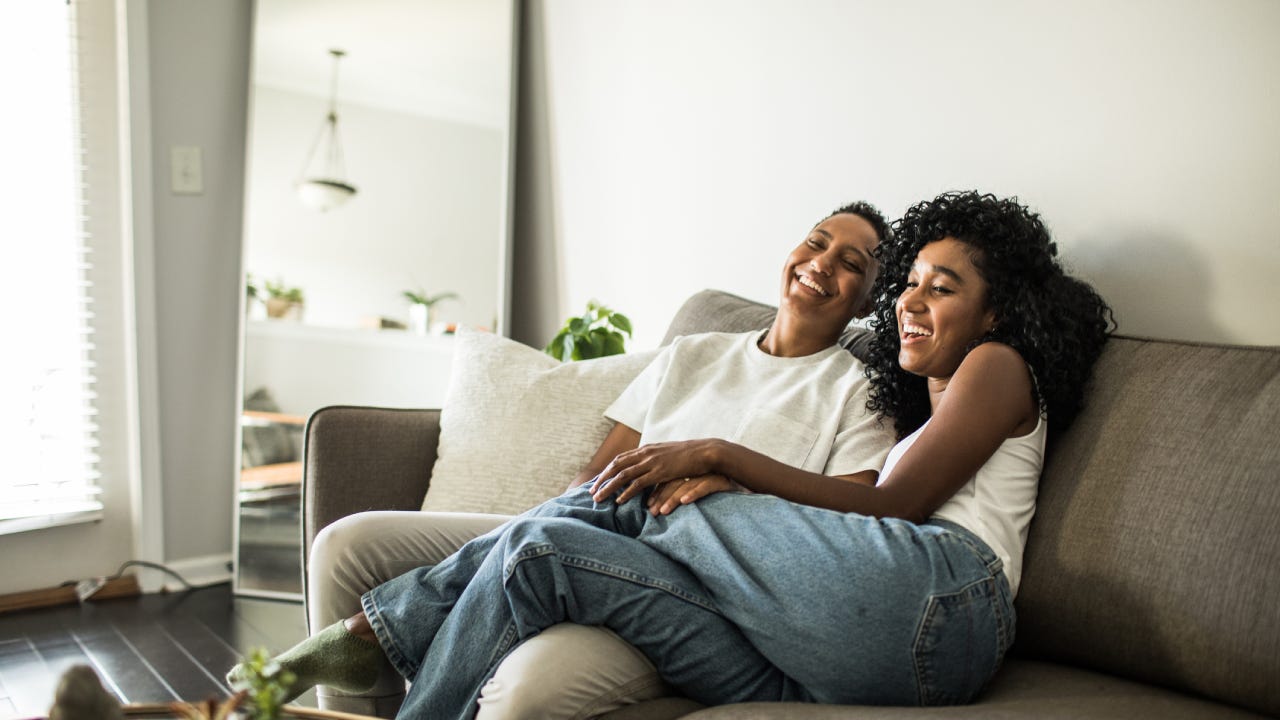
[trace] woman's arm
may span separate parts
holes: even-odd
[[[675,477],[719,473],[749,489],[813,506],[880,517],[898,517],[922,523],[964,485],[1006,439],[1033,429],[1037,411],[1032,392],[1030,374],[1020,355],[1006,344],[986,343],[967,354],[935,408],[931,422],[886,480],[877,486],[849,480],[875,480],[875,472],[833,477],[800,470],[738,445],[717,439],[648,445],[620,454],[600,472],[605,479],[594,492],[598,501],[617,492],[622,502],[646,488]]]
[[[591,459],[569,484],[567,489],[572,489],[592,480],[620,453],[637,448],[639,443],[640,436],[639,432],[621,423],[616,423],[610,431]]]
[[[752,491],[776,495],[795,502],[842,511],[852,511],[848,504],[873,491],[878,472],[869,470],[852,475],[828,476],[799,469],[737,444],[719,438],[649,444],[619,455],[600,472],[603,481],[596,486],[593,495],[600,502],[618,492],[617,502],[624,502],[651,486],[687,477],[697,478],[723,476]],[[710,493],[694,491],[685,504]],[[728,487],[708,485],[708,491],[721,491]],[[663,503],[670,498],[664,494]]]
[[[594,480],[605,467],[618,455],[629,450],[633,450],[639,446],[640,433],[621,423],[616,423],[591,459],[569,484],[567,489],[572,489]],[[720,476],[707,474],[687,483],[677,481],[669,482],[654,492],[651,499],[661,499],[661,503],[650,503],[655,515],[668,499],[673,499],[671,509],[677,504],[685,504],[705,495],[715,492],[734,489],[736,484]],[[675,490],[681,486],[689,497],[682,503]]]
[[[877,489],[889,496],[891,507],[906,509],[902,517],[919,520],[926,519],[963,487],[1007,439],[1024,435],[1034,430],[1039,418],[1039,406],[1035,398],[1031,373],[1021,355],[1007,344],[991,342],[979,346],[967,354],[935,405],[929,424]]]

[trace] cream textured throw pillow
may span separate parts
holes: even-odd
[[[657,350],[563,364],[535,349],[492,333],[459,332],[451,379],[442,411],[439,450],[422,510],[517,514],[561,493],[596,450],[613,424],[602,413],[657,354]]]

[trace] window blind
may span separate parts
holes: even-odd
[[[6,261],[0,265],[0,332],[8,334],[0,380],[0,459],[0,533],[16,532],[59,524],[99,519],[103,507],[99,499],[92,291],[90,276],[92,256],[86,228],[85,155],[82,124],[91,111],[82,101],[82,58],[86,40],[76,32],[76,5],[56,0],[13,0],[0,9],[0,66],[9,71],[0,156],[14,161],[0,177],[0,196],[11,201],[0,215],[0,237],[4,238]]]

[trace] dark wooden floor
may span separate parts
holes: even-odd
[[[58,677],[69,666],[81,663],[94,667],[108,689],[125,702],[163,702],[227,696],[224,673],[251,648],[264,647],[274,653],[292,646],[306,635],[302,603],[233,597],[228,584],[180,593],[144,595],[138,598],[106,601],[0,615],[0,719],[43,717],[51,704]],[[309,692],[294,704],[315,707],[314,692]]]

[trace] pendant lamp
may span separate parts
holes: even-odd
[[[307,155],[296,188],[299,199],[306,207],[323,212],[338,206],[355,196],[357,189],[343,179],[345,172],[344,161],[338,127],[338,116],[336,110],[336,99],[338,64],[346,53],[342,50],[331,48],[330,53],[333,57],[329,111],[324,119]],[[318,174],[307,174],[322,144],[327,145],[323,153],[323,166]]]

